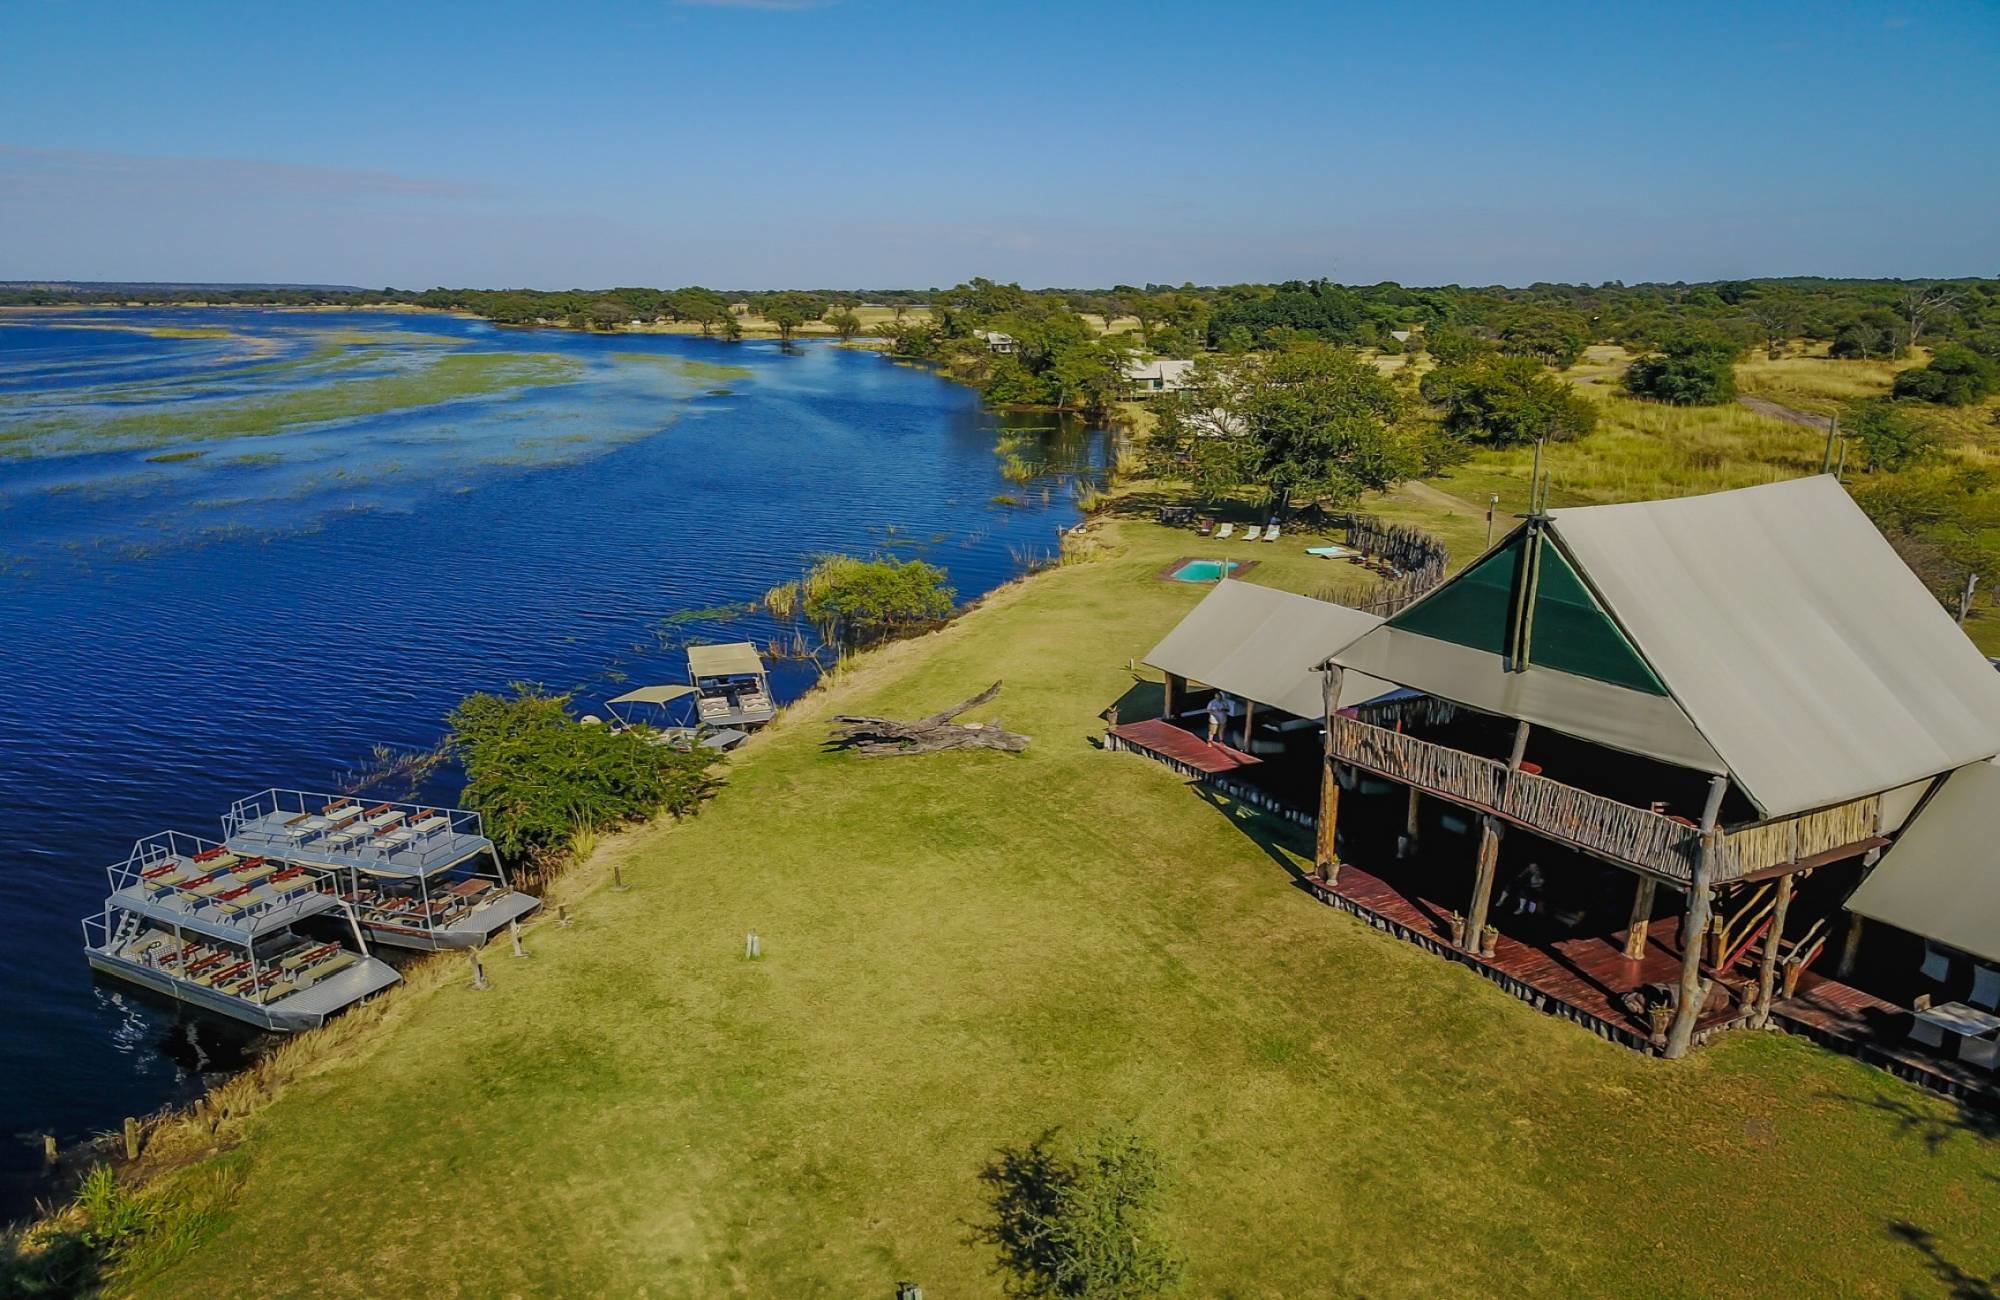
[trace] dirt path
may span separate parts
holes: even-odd
[[[1799,411],[1766,398],[1751,396],[1741,396],[1738,400],[1741,405],[1759,414],[1814,429],[1822,433],[1830,431],[1832,418]]]
[[[1426,482],[1413,480],[1401,485],[1401,491],[1411,498],[1424,504],[1452,511],[1461,511],[1482,516],[1487,508],[1482,504],[1477,504],[1442,490]]]

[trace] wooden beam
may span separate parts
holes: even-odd
[[[1477,852],[1474,889],[1467,908],[1464,944],[1465,951],[1478,953],[1487,920],[1497,868],[1497,856],[1502,827],[1500,821],[1491,817],[1482,817],[1480,838]]]
[[[1173,673],[1165,673],[1164,680],[1162,711],[1160,717],[1164,720],[1172,720],[1176,713],[1180,696],[1184,695],[1185,685],[1184,679]]]
[[[1256,705],[1255,701],[1245,697],[1242,729],[1241,748],[1244,753],[1252,753],[1252,734]]]
[[[1315,852],[1315,866],[1320,879],[1330,885],[1337,881],[1340,864],[1337,849],[1337,830],[1340,790],[1333,735],[1332,721],[1337,711],[1343,675],[1339,667],[1327,664],[1322,671],[1323,710],[1325,719],[1323,756]]]
[[[1639,961],[1643,958],[1647,939],[1651,913],[1654,905],[1657,883],[1652,876],[1641,874],[1636,877],[1634,897],[1623,954],[1627,960]]]
[[[1519,770],[1523,762],[1530,731],[1530,724],[1525,720],[1518,720],[1507,768],[1510,772]]]
[[[1669,1060],[1684,1056],[1692,1044],[1693,1032],[1708,990],[1700,972],[1703,945],[1712,917],[1711,885],[1718,841],[1717,821],[1728,782],[1726,774],[1713,776],[1701,825],[1701,841],[1687,894],[1687,907],[1681,930],[1682,965],[1678,1002],[1663,1053]]]
[[[1408,790],[1405,831],[1397,846],[1398,858],[1414,856],[1419,846],[1420,832],[1421,791],[1413,784]]]
[[[1863,935],[1864,917],[1858,913],[1850,912],[1842,949],[1836,968],[1836,975],[1843,979],[1851,975],[1856,965]]]
[[[1760,966],[1755,1009],[1751,1024],[1756,1028],[1763,1028],[1769,1024],[1779,952],[1796,878],[1796,873],[1779,877],[1770,927],[1766,935]]]

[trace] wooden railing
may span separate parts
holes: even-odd
[[[1342,760],[1440,795],[1497,809],[1507,764],[1429,742],[1343,716],[1334,717],[1334,752]]]
[[[1585,791],[1539,775],[1517,771],[1507,780],[1500,813],[1543,834],[1682,880],[1690,879],[1700,837],[1698,829],[1656,813]]]
[[[1733,879],[1865,841],[1877,835],[1880,796],[1869,796],[1834,807],[1741,828],[1721,837],[1715,873],[1716,880]]]
[[[1507,764],[1344,716],[1333,718],[1333,753],[1340,760],[1443,797],[1474,805],[1546,836],[1682,882],[1691,879],[1700,847],[1700,831],[1687,823],[1527,772],[1508,772]],[[1829,809],[1747,827],[1719,836],[1711,879],[1720,883],[1863,841],[1875,835],[1879,800],[1873,796]]]

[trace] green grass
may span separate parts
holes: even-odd
[[[630,352],[619,352],[611,354],[614,360],[658,366],[678,378],[699,383],[714,383],[751,378],[754,372],[747,366],[718,363],[674,355]]]
[[[174,463],[198,460],[207,454],[204,450],[196,449],[186,449],[177,451],[163,452],[148,456],[144,459],[149,463]]]
[[[122,1281],[145,1294],[874,1296],[911,1277],[937,1297],[997,1294],[990,1253],[967,1240],[983,1209],[977,1171],[999,1146],[1126,1119],[1162,1150],[1173,1173],[1164,1211],[1198,1296],[1475,1293],[1906,1294],[1936,1289],[1934,1263],[1893,1225],[1915,1224],[1938,1257],[1978,1278],[2000,1267],[2000,1161],[1946,1103],[1798,1039],[1738,1033],[1675,1065],[1641,1057],[1537,1012],[1470,974],[1315,903],[1290,883],[1298,845],[1265,820],[1204,798],[1159,765],[1093,748],[1098,710],[1125,695],[1130,716],[1157,697],[1126,671],[1203,593],[1154,576],[1172,559],[1228,547],[1128,519],[1107,519],[1068,563],[997,595],[944,631],[867,656],[756,739],[729,769],[729,786],[697,821],[613,839],[562,894],[575,924],[534,928],[526,961],[488,953],[489,991],[469,989],[461,959],[291,1055],[295,1077],[228,1158],[229,1202],[200,1218],[205,1234]],[[832,712],[919,716],[998,680],[1006,687],[987,715],[1035,738],[1023,756],[968,752],[870,761],[820,750]],[[1287,538],[1252,576],[1299,589],[1324,570]],[[1387,504],[1419,516],[1437,503],[1412,496]],[[742,959],[748,930],[763,936],[763,960]],[[630,892],[602,888],[615,859]],[[209,1166],[168,1176],[162,1197]]]
[[[0,429],[0,458],[151,447],[170,443],[271,435],[298,425],[358,417],[575,379],[582,371],[579,361],[550,354],[516,353],[456,353],[441,356],[412,372],[334,381],[256,397],[133,412],[99,418],[60,416],[24,419]]]

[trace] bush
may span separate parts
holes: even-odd
[[[900,631],[927,626],[951,616],[955,595],[942,568],[920,560],[866,559],[832,554],[819,559],[801,580],[771,589],[765,596],[766,607],[779,618],[805,618],[826,645],[844,653]]]
[[[1660,341],[1657,352],[1635,361],[1626,373],[1624,385],[1631,394],[1677,405],[1718,405],[1732,401],[1737,396],[1733,367],[1741,348],[1737,342],[1717,332],[1683,328],[1668,333]]]
[[[1874,398],[1847,402],[1842,415],[1842,429],[1857,441],[1865,453],[1867,470],[1899,470],[1934,459],[1940,450],[1940,441],[1934,430],[1914,412],[1888,399]]]
[[[504,857],[517,862],[559,855],[570,849],[578,834],[647,820],[665,811],[682,817],[693,813],[717,783],[709,771],[717,756],[706,750],[687,751],[655,743],[645,728],[614,732],[609,727],[581,724],[568,714],[568,695],[549,695],[517,683],[509,696],[478,693],[467,697],[448,715],[449,741],[466,771],[465,804],[483,816],[487,831]]]
[[[1897,375],[1892,390],[1894,397],[1956,406],[1971,405],[1982,401],[2000,386],[2000,365],[1968,348],[1953,345],[1939,348],[1927,366],[1903,371]]]
[[[1571,311],[1525,314],[1505,324],[1500,333],[1500,349],[1509,354],[1533,358],[1559,370],[1573,365],[1582,355],[1589,341],[1587,324]]]
[[[1425,346],[1440,367],[1461,365],[1496,350],[1492,340],[1458,327],[1442,326],[1426,332]]]
[[[1539,362],[1524,356],[1487,356],[1473,363],[1441,368],[1423,377],[1419,389],[1423,397],[1443,411],[1442,427],[1451,434],[1471,437],[1500,446],[1523,445],[1545,437],[1555,441],[1572,441],[1594,430],[1599,413],[1590,401],[1577,395],[1571,385],[1548,373]]]
[[[1160,1156],[1144,1139],[1124,1128],[1105,1128],[1072,1157],[1049,1150],[1049,1134],[1024,1147],[1003,1149],[979,1176],[989,1189],[993,1219],[975,1228],[975,1237],[998,1248],[1001,1269],[1010,1275],[1009,1294],[1031,1297],[1076,1297],[1085,1300],[1137,1300],[1178,1290],[1184,1274],[1184,1262],[1153,1226],[1163,1173]]]

